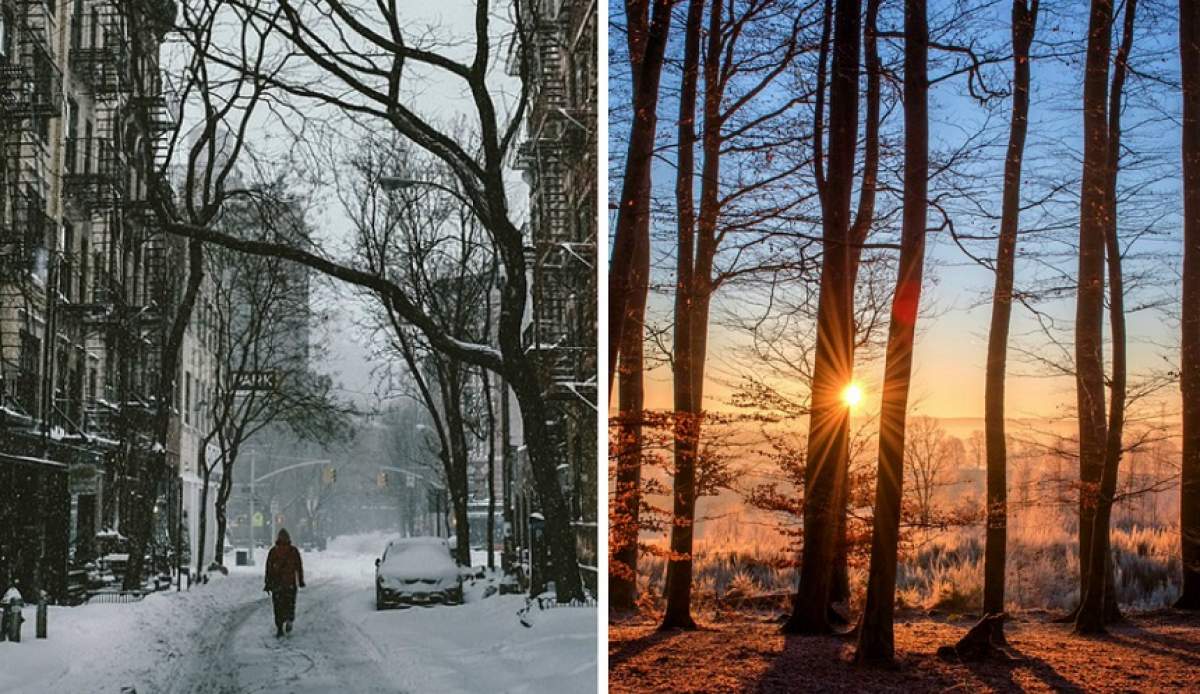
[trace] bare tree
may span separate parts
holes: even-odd
[[[258,433],[282,425],[304,440],[331,441],[346,435],[348,409],[333,397],[331,379],[313,372],[311,362],[323,354],[324,339],[313,331],[318,328],[307,269],[210,246],[205,253],[213,308],[209,332],[215,342],[216,363],[211,393],[196,395],[197,411],[203,411],[209,424],[200,442],[201,508],[206,510],[213,472],[222,470],[216,501],[216,563],[223,563],[222,553],[228,520],[227,507],[233,491],[234,472],[248,442]],[[230,202],[213,226],[245,238],[294,237],[308,234],[299,201],[277,192],[254,202]],[[197,571],[203,570],[207,514],[200,514],[199,552],[195,560]],[[204,452],[215,441],[219,454],[209,461]]]
[[[1081,566],[1089,566],[1095,514],[1105,447],[1105,405],[1102,328],[1103,320],[1105,238],[1108,215],[1108,148],[1107,95],[1113,9],[1112,0],[1092,0],[1091,5],[1083,95],[1084,135],[1083,175],[1080,201],[1079,246],[1075,332],[1075,365],[1079,434],[1080,497],[1079,501]],[[1081,572],[1081,596],[1087,593],[1087,572]]]
[[[651,171],[657,124],[659,87],[670,29],[672,7],[678,0],[653,0],[653,15],[649,15],[651,0],[625,0],[627,38],[630,57],[634,108],[634,120],[628,143],[620,204],[609,271],[609,331],[608,386],[610,391],[618,362],[627,342],[625,330],[643,322],[649,272]]]
[[[408,155],[402,147],[374,141],[356,157],[354,173],[342,196],[355,228],[354,246],[362,268],[398,283],[445,332],[458,340],[480,342],[490,337],[490,293],[496,282],[496,264],[476,218],[452,193],[425,186],[407,186],[388,193],[380,187],[384,178],[439,181],[449,192],[455,182],[438,160]],[[460,565],[470,566],[469,523],[469,460],[474,441],[493,439],[490,431],[472,437],[479,426],[471,404],[480,400],[471,389],[475,370],[456,357],[436,350],[419,333],[405,323],[393,305],[369,293],[374,303],[373,327],[387,337],[386,357],[400,356],[408,371],[405,381],[415,388],[414,396],[427,410],[440,446],[438,453],[450,496],[457,534],[456,559]]]
[[[783,628],[790,633],[828,633],[831,629],[828,612],[836,553],[837,517],[846,479],[847,443],[841,435],[849,412],[840,399],[842,391],[851,382],[853,337],[849,239],[850,205],[854,172],[854,153],[857,139],[860,13],[859,0],[835,0],[833,13],[826,3],[826,19],[832,14],[832,62],[829,95],[829,132],[828,155],[813,158],[822,210],[822,233],[823,249],[812,384],[810,424],[805,473],[804,551],[799,585],[791,616]],[[814,145],[818,144],[823,134],[814,132]]]
[[[240,43],[202,45],[202,60],[233,72],[272,94],[279,110],[298,115],[306,122],[332,112],[330,132],[382,127],[441,161],[456,179],[455,193],[485,230],[493,251],[501,261],[502,277],[495,345],[454,339],[395,281],[333,258],[314,242],[304,244],[240,239],[190,222],[173,220],[164,226],[172,234],[216,244],[250,254],[288,259],[375,293],[395,310],[396,316],[422,332],[433,348],[467,364],[490,369],[505,378],[518,402],[535,485],[546,520],[546,534],[559,601],[584,598],[569,508],[559,484],[553,438],[549,435],[539,359],[522,345],[522,324],[527,298],[527,263],[521,226],[509,205],[507,168],[518,139],[533,77],[530,37],[536,26],[538,4],[512,3],[510,19],[498,28],[491,2],[477,2],[469,37],[440,35],[437,29],[411,36],[395,7],[379,6],[374,14],[360,13],[354,3],[338,0],[328,3],[280,2],[270,11],[244,0],[230,1],[245,14],[246,31],[261,32],[275,50],[271,60],[255,60]],[[419,95],[407,86],[422,79],[447,79],[462,86],[468,96],[462,114],[472,129],[473,147],[460,142],[453,122],[422,115],[416,104]],[[514,42],[512,54],[524,84],[515,97],[495,84],[496,56],[506,41]]]
[[[1012,310],[1015,258],[1020,219],[1020,194],[1030,98],[1030,48],[1036,29],[1039,0],[1014,0],[1012,9],[1011,36],[1013,50],[1012,109],[1004,172],[1000,234],[998,244],[985,379],[985,445],[987,468],[987,527],[985,541],[984,616],[1004,612],[1007,529],[1007,458],[1004,395],[1007,363],[1008,341]],[[1003,639],[1002,621],[996,621],[997,629],[988,639]]]
[[[899,270],[890,323],[880,418],[879,470],[877,480],[871,562],[866,599],[855,657],[857,662],[890,661],[894,654],[893,620],[907,412],[916,322],[922,283],[927,212],[928,162],[928,27],[925,0],[905,0],[904,115],[905,126],[904,205]]]
[[[636,596],[639,519],[641,500],[642,412],[644,408],[644,356],[645,320],[650,268],[650,235],[651,159],[657,121],[657,100],[669,24],[671,2],[655,2],[654,26],[650,24],[648,0],[630,0],[625,6],[627,47],[634,90],[635,122],[626,157],[624,179],[638,184],[637,192],[623,198],[619,214],[609,281],[610,309],[609,381],[613,380],[613,364],[618,364],[618,410],[615,448],[617,472],[614,485],[609,588],[610,605],[616,609],[632,609]],[[621,301],[625,302],[618,326],[613,326],[613,310],[620,310]],[[648,73],[643,73],[648,48],[652,64]],[[614,327],[621,343],[613,345]]]
[[[693,0],[688,16],[680,107],[676,193],[677,243],[673,346],[674,446],[674,504],[666,587],[667,604],[661,628],[696,628],[690,612],[693,559],[692,555],[702,426],[704,421],[703,400],[711,301],[716,291],[725,283],[752,269],[738,266],[736,259],[718,267],[717,258],[727,246],[753,247],[753,237],[734,244],[734,237],[757,222],[780,212],[780,204],[765,205],[755,198],[797,170],[738,171],[735,178],[722,180],[722,160],[744,148],[762,147],[754,127],[771,131],[796,106],[798,99],[767,100],[764,96],[791,67],[800,50],[799,38],[802,14],[789,4],[771,0],[751,0],[726,4],[714,1],[708,8],[707,46],[703,52],[703,107],[699,141],[702,154],[698,208],[693,193],[695,186],[696,107],[701,57],[699,37],[704,4]]]
[[[1184,227],[1181,368],[1183,447],[1181,472],[1180,523],[1183,576],[1183,588],[1175,607],[1190,610],[1200,609],[1200,4],[1181,0],[1179,32],[1180,56],[1183,86],[1183,118],[1182,139]]]
[[[1122,96],[1133,39],[1137,0],[1128,0],[1125,4],[1122,37],[1115,59],[1111,87],[1109,91],[1106,175],[1105,255],[1108,277],[1112,355],[1111,390],[1103,462],[1096,495],[1089,561],[1085,568],[1081,561],[1080,571],[1089,575],[1083,583],[1088,589],[1082,594],[1075,625],[1076,633],[1104,632],[1104,623],[1118,614],[1113,586],[1109,538],[1111,513],[1116,490],[1118,470],[1123,451],[1128,381],[1124,284],[1122,265],[1122,250],[1118,232],[1117,199],[1117,180],[1120,163],[1120,147]]]
[[[128,6],[125,13],[133,92],[130,114],[141,135],[134,145],[136,199],[144,203],[150,216],[161,228],[178,222],[206,230],[226,203],[239,193],[228,185],[252,114],[261,103],[264,87],[248,75],[215,77],[202,57],[203,47],[213,40],[216,17],[226,9],[223,2],[200,5],[187,3],[173,20],[148,6]],[[124,579],[126,589],[139,588],[145,574],[144,558],[153,533],[153,519],[159,484],[167,471],[166,448],[181,347],[203,279],[203,247],[200,239],[192,238],[187,245],[187,282],[172,311],[163,313],[165,338],[160,349],[160,373],[155,394],[153,449],[136,455],[127,434],[123,443],[125,460],[142,460],[131,504],[130,559]],[[164,111],[159,46],[167,34],[189,49],[182,61],[179,84],[173,85],[179,108],[174,128],[163,138],[153,136]],[[251,62],[261,58],[265,49],[254,29],[244,25],[240,38]],[[186,162],[184,180],[177,196],[172,193],[168,166],[181,159]],[[189,135],[186,127],[193,109],[202,111],[204,125]],[[227,128],[238,134],[236,138],[226,138]]]

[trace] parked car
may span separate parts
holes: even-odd
[[[390,606],[439,603],[448,604],[461,604],[463,600],[463,589],[459,570],[451,555],[450,546],[444,538],[430,537],[416,537],[396,540],[389,542],[382,557],[376,560],[376,607],[380,610]]]

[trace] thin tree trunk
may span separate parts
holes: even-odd
[[[1110,520],[1121,456],[1127,385],[1126,330],[1124,311],[1122,260],[1118,235],[1116,185],[1119,169],[1120,115],[1122,94],[1133,37],[1137,0],[1126,0],[1122,38],[1116,57],[1110,93],[1108,137],[1105,234],[1112,350],[1111,396],[1099,495],[1093,524],[1092,541],[1088,566],[1081,565],[1081,572],[1087,571],[1087,591],[1082,594],[1075,625],[1076,633],[1095,633],[1104,631],[1104,625],[1116,611],[1116,595],[1113,583],[1110,552]]]
[[[490,570],[495,568],[495,521],[496,499],[495,470],[495,453],[496,419],[492,399],[491,380],[487,369],[481,369],[481,375],[485,401],[487,424],[488,446],[487,461],[488,489],[488,516],[486,524],[488,553],[487,566]],[[487,310],[490,316],[490,304]]]
[[[1030,76],[1029,51],[1036,28],[1038,0],[1013,0],[1011,29],[1013,52],[1013,99],[1009,139],[1005,163],[1001,218],[985,377],[985,429],[987,505],[987,524],[985,544],[983,612],[985,616],[1004,613],[1007,528],[1007,460],[1005,418],[1005,389],[1007,354],[1011,318],[1016,244],[1019,230],[1020,198],[1023,158],[1028,127]],[[995,631],[991,638],[1003,638],[1003,620],[987,622]]]
[[[1104,265],[1108,185],[1108,128],[1106,107],[1108,66],[1111,44],[1112,0],[1092,0],[1083,95],[1084,130],[1084,155],[1081,193],[1078,280],[1075,338],[1075,360],[1079,433],[1080,488],[1079,495],[1080,598],[1087,594],[1088,572],[1081,569],[1090,565],[1092,537],[1104,457],[1106,423],[1102,335],[1104,288]]]
[[[640,306],[633,307],[631,313],[636,313],[637,321],[627,327],[620,359],[616,445],[616,475],[612,526],[613,564],[609,580],[610,608],[618,610],[633,610],[637,595],[638,538],[640,527],[642,439],[642,420],[644,408],[644,387],[643,378],[645,293],[641,293]],[[643,256],[648,260],[648,252]]]
[[[882,71],[877,46],[877,20],[880,0],[867,0],[863,35],[864,59],[866,71],[866,109],[864,129],[864,159],[858,206],[850,232],[850,291],[855,294],[863,247],[873,223],[879,159],[880,99],[881,94],[880,81]],[[848,602],[850,598],[848,559],[847,519],[850,488],[848,482],[840,487],[840,497],[835,506],[838,510],[837,549],[830,596],[831,603]],[[839,444],[847,453],[846,467],[848,481],[850,441],[850,419],[848,415],[843,421],[838,435],[841,440]],[[840,621],[841,615],[834,613],[829,617]],[[851,345],[852,355],[856,345],[852,340]]]
[[[224,553],[227,525],[227,513],[228,503],[232,490],[234,464],[236,460],[236,452],[230,453],[223,453],[222,477],[217,496],[215,507],[217,530],[215,538],[215,560],[218,565],[224,566]],[[253,524],[253,517],[248,521]],[[255,549],[251,546],[251,552]]]
[[[1182,565],[1182,592],[1174,607],[1179,609],[1200,610],[1200,3],[1181,0],[1179,37],[1183,95],[1182,153],[1184,218],[1183,223],[1183,259],[1181,321],[1182,452],[1180,498],[1180,526]]]
[[[805,474],[804,545],[799,587],[793,603],[793,613],[783,627],[787,633],[828,633],[831,629],[828,612],[837,547],[838,505],[846,479],[848,458],[845,439],[839,435],[849,414],[841,400],[841,393],[852,378],[853,312],[850,278],[849,227],[858,116],[860,0],[837,0],[835,14],[830,92],[828,171],[823,173],[819,160],[815,168],[821,194],[823,251],[811,401],[808,448]]]
[[[619,355],[617,428],[616,435],[616,474],[610,535],[612,558],[610,565],[609,588],[610,610],[632,610],[636,602],[637,592],[638,536],[640,527],[642,435],[642,419],[644,407],[644,324],[648,290],[649,266],[649,243],[639,243],[631,259],[631,266],[639,283],[630,287]],[[643,61],[649,23],[647,0],[626,2],[628,48],[635,93]],[[649,214],[639,217],[638,238],[649,238]],[[641,181],[645,186],[638,196],[648,200],[651,194],[651,180],[648,175]]]
[[[202,573],[204,564],[207,529],[207,516],[206,512],[212,469],[207,463],[202,462],[203,482],[200,495],[198,540],[196,562],[196,573]]]
[[[671,17],[672,0],[654,0],[652,18],[640,54],[640,69],[635,70],[633,100],[634,118],[627,147],[621,197],[609,271],[609,288],[608,387],[611,391],[621,347],[624,327],[629,319],[630,295],[648,279],[647,269],[636,267],[634,262],[643,247],[649,252],[649,196],[644,194],[650,187],[653,151],[656,132],[659,86]],[[644,0],[626,0],[627,15],[635,18],[644,13]]]
[[[674,487],[670,550],[665,583],[666,607],[661,628],[695,629],[696,625],[690,613],[690,601],[693,563],[691,554],[694,531],[695,507],[696,458],[698,447],[702,390],[703,355],[694,354],[698,318],[696,268],[696,225],[693,188],[695,175],[696,111],[700,64],[700,36],[705,4],[704,0],[690,0],[687,17],[678,124],[678,157],[675,193],[678,231],[674,340]],[[714,2],[714,10],[719,23],[720,3]],[[720,41],[719,34],[710,35],[710,51],[712,40]],[[706,83],[706,109],[708,97],[707,90],[716,86]],[[710,55],[710,62],[719,59],[719,55]]]
[[[879,457],[870,571],[856,654],[857,662],[890,661],[894,655],[893,617],[904,462],[905,424],[911,376],[916,321],[922,285],[927,207],[928,149],[928,84],[927,69],[928,35],[925,0],[907,0],[905,5],[904,80],[905,161],[902,231],[898,278],[892,304],[880,417]]]

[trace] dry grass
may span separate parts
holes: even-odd
[[[897,668],[891,669],[855,666],[851,661],[854,643],[841,638],[784,637],[775,622],[743,619],[716,624],[696,632],[655,632],[652,622],[620,623],[610,627],[610,692],[742,692],[875,691],[914,692],[933,691],[1200,692],[1200,616],[1164,611],[1141,615],[1111,629],[1109,637],[1085,639],[1071,635],[1069,626],[1038,620],[1019,620],[1008,625],[1009,639],[1018,661],[971,664],[944,661],[935,655],[937,647],[955,642],[971,624],[964,620],[935,620],[911,615],[896,624]]]
[[[748,594],[786,593],[795,590],[795,555],[780,536],[760,526],[729,524],[708,533],[695,549],[694,603],[701,614]],[[1007,609],[1015,614],[1025,610],[1069,611],[1078,600],[1078,543],[1069,518],[1047,510],[1014,517],[1009,533],[1007,572]],[[983,530],[975,527],[954,529],[920,536],[903,552],[897,579],[898,606],[958,614],[976,614],[982,601]],[[1112,545],[1119,602],[1127,609],[1142,611],[1166,608],[1178,596],[1180,569],[1178,529],[1133,527],[1112,530]],[[660,557],[644,556],[639,565],[639,585],[645,604],[658,608],[666,565]],[[852,608],[856,609],[866,583],[865,567],[851,567]]]

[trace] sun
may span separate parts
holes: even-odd
[[[854,408],[858,406],[862,400],[863,394],[861,386],[856,383],[852,382],[843,389],[841,394],[841,398],[844,404],[849,408]]]

